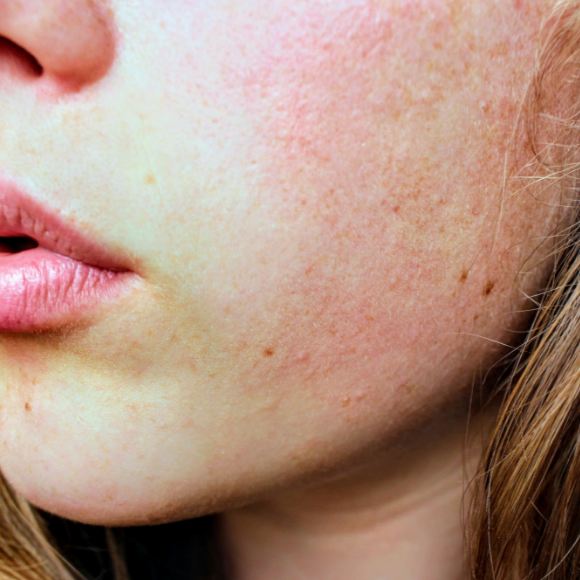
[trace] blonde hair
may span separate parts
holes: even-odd
[[[527,337],[520,351],[509,380],[499,388],[504,400],[489,446],[483,457],[471,518],[469,552],[472,576],[478,580],[569,580],[580,576],[580,217],[576,207],[572,225],[559,234],[554,256],[555,266]],[[529,143],[533,149],[538,166],[545,173],[539,178],[558,182],[561,187],[577,191],[580,112],[580,2],[576,0],[556,1],[553,14],[546,24],[537,69],[525,103],[525,119]]]
[[[25,580],[78,580],[80,577],[76,571],[62,559],[49,539],[46,525],[37,512],[29,503],[11,489],[4,479],[0,477],[0,578],[4,579]]]
[[[0,474],[0,580],[82,580],[83,576],[60,554],[41,514],[13,489]],[[106,538],[112,567],[116,580],[128,580],[129,576],[120,545],[111,529],[106,529]]]

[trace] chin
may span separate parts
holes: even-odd
[[[177,489],[160,489],[152,483],[134,480],[125,482],[109,481],[78,481],[74,483],[65,477],[61,478],[58,486],[49,483],[52,477],[40,481],[28,473],[15,472],[10,469],[5,469],[5,477],[11,487],[33,505],[42,510],[60,517],[86,524],[116,527],[160,524],[207,515],[243,505],[248,499],[221,496],[210,492],[196,494],[191,492],[186,496]],[[203,490],[203,486],[196,486],[192,483],[192,490]]]

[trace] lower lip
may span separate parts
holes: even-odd
[[[100,303],[118,295],[126,288],[132,274],[128,272],[115,272],[94,267],[73,259],[62,256],[40,247],[18,253],[0,253],[0,332],[27,332],[52,329],[77,321],[88,310]]]

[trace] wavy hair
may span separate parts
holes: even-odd
[[[576,202],[572,201],[574,214],[570,226],[555,235],[554,266],[547,288],[541,295],[532,326],[519,350],[509,379],[499,386],[498,392],[504,399],[477,479],[469,529],[468,548],[472,578],[479,580],[580,580],[580,214]],[[580,0],[559,0],[545,25],[535,72],[524,103],[522,118],[538,169],[538,179],[557,184],[577,198],[580,161]]]

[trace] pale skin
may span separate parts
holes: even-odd
[[[531,155],[513,131],[532,68],[541,24],[550,7],[545,1],[448,0],[0,0],[0,33],[34,57],[44,71],[39,77],[29,58],[9,46],[0,50],[0,169],[32,192],[34,197],[115,251],[130,256],[141,279],[128,295],[107,303],[68,327],[31,335],[0,334],[1,391],[0,466],[11,483],[34,504],[65,517],[93,524],[138,525],[222,512],[223,540],[239,580],[455,579],[463,577],[460,507],[466,481],[473,473],[479,451],[464,451],[471,387],[500,358],[526,320],[517,311],[530,307],[523,295],[541,290],[548,266],[538,242],[554,228],[557,190],[524,188],[525,181],[505,177],[522,172]]]

